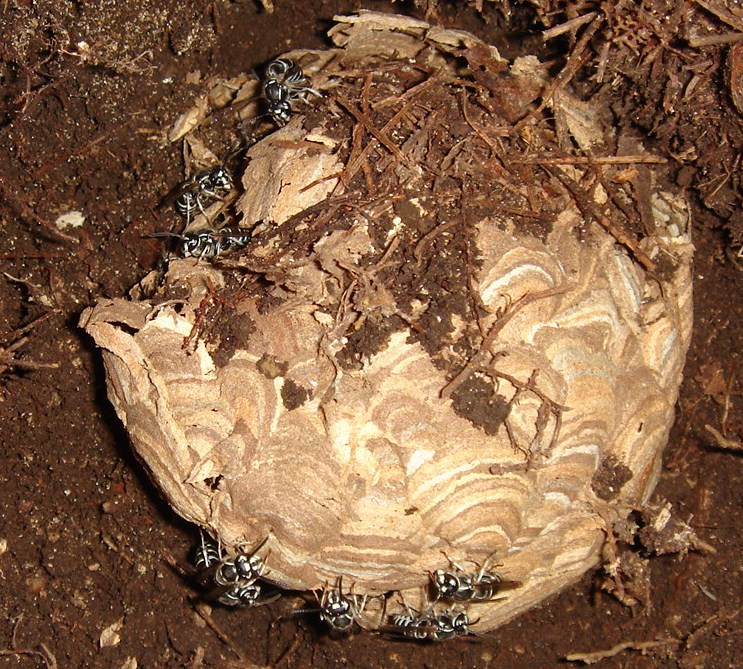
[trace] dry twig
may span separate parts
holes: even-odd
[[[0,346],[0,375],[12,368],[32,370],[34,369],[55,368],[60,366],[56,363],[43,363],[31,361],[20,360],[15,357],[15,352],[29,341],[27,334],[39,324],[48,318],[52,312],[43,315],[22,328],[18,329],[13,334],[13,340],[6,346]]]
[[[521,298],[497,319],[482,342],[479,349],[470,359],[462,369],[441,391],[441,397],[447,399],[479,367],[487,363],[487,358],[491,353],[490,349],[498,334],[517,313],[527,306],[539,300],[563,294],[568,291],[569,285],[563,285],[557,287],[525,295]]]
[[[740,614],[743,608],[739,608],[729,613],[721,609],[711,616],[707,618],[698,626],[692,632],[688,634],[685,640],[685,648],[690,649],[694,647],[699,639],[721,624],[732,620]]]
[[[231,637],[224,632],[217,624],[211,616],[211,607],[202,602],[192,602],[193,607],[196,612],[222,642],[243,662],[245,659],[242,653],[235,645]]]
[[[739,32],[743,32],[743,20],[724,7],[718,6],[718,4],[712,0],[694,0],[694,2],[715,16],[720,20],[730,26],[735,30]]]
[[[389,139],[383,131],[375,127],[371,119],[348,100],[336,93],[336,98],[341,106],[345,108],[371,135],[393,154],[398,161],[405,164],[412,169],[414,166],[410,162],[409,158],[403,154],[401,150]]]
[[[546,41],[565,33],[573,31],[585,24],[593,20],[597,15],[596,10],[567,21],[542,32],[543,39]]]
[[[620,643],[607,650],[584,653],[571,653],[565,656],[565,660],[569,662],[581,662],[588,665],[597,663],[601,661],[615,656],[627,650],[641,651],[644,655],[646,651],[659,647],[674,645],[681,645],[683,641],[676,639],[659,639],[652,641],[629,641]]]
[[[703,36],[693,36],[688,39],[688,42],[691,47],[697,48],[707,46],[716,46],[735,43],[743,41],[743,32],[728,32],[723,34]]]
[[[704,429],[714,437],[716,444],[719,448],[736,452],[743,452],[743,443],[732,440],[725,437],[720,432],[710,425],[706,424]]]
[[[506,380],[517,389],[517,393],[530,392],[537,396],[542,403],[540,410],[541,418],[538,422],[538,429],[526,454],[529,468],[533,461],[535,453],[534,446],[538,444],[545,429],[550,415],[554,417],[555,424],[549,444],[543,453],[551,453],[559,437],[562,421],[562,412],[570,410],[570,407],[557,403],[549,397],[536,386],[536,369],[526,383],[509,374],[499,371],[491,364],[490,366],[477,368],[472,372],[480,372],[493,378]],[[520,450],[524,451],[518,446],[507,422],[505,424],[511,443]],[[511,402],[517,401],[515,395]]]
[[[561,165],[565,164],[574,165],[580,165],[605,164],[609,165],[624,164],[666,164],[668,160],[659,156],[645,155],[639,154],[637,155],[615,156],[602,156],[598,157],[584,156],[537,156],[521,158],[510,158],[511,163],[524,164],[553,165]]]
[[[590,23],[570,54],[564,67],[543,93],[541,103],[517,123],[514,130],[519,133],[529,122],[533,118],[547,107],[557,91],[567,85],[586,61],[588,55],[583,53],[602,21],[602,17],[597,16]]]
[[[34,224],[40,228],[42,233],[58,241],[64,241],[78,243],[78,239],[59,230],[52,223],[35,213],[26,203],[15,197],[8,186],[0,179],[0,198],[5,202],[8,207],[17,212],[25,223],[30,225]]]
[[[23,613],[17,617],[13,630],[10,649],[0,649],[0,657],[4,656],[9,657],[27,656],[40,658],[44,663],[48,669],[57,669],[57,661],[54,655],[44,643],[40,643],[41,651],[36,650],[19,648],[17,641],[17,635],[18,629],[23,618]]]
[[[631,251],[638,262],[649,272],[653,272],[657,269],[655,262],[640,248],[639,244],[626,233],[615,225],[610,218],[596,208],[577,183],[566,174],[560,171],[551,171],[563,184],[569,191],[578,208],[585,217],[590,217],[597,221],[601,226],[621,244]]]
[[[300,629],[298,634],[296,634],[291,644],[271,666],[271,669],[278,669],[279,666],[290,659],[295,653],[303,641],[303,636]]]

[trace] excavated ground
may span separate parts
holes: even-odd
[[[86,4],[40,0],[34,3],[7,2],[0,8],[2,104],[0,108],[0,370],[0,505],[0,598],[6,615],[0,629],[0,667],[437,667],[516,668],[557,665],[569,653],[606,650],[625,643],[601,667],[740,667],[743,589],[740,528],[743,524],[740,445],[743,435],[740,347],[743,318],[739,161],[743,139],[741,49],[724,37],[742,29],[734,12],[722,2],[682,3],[648,0],[637,13],[611,8],[603,25],[576,24],[577,40],[566,33],[545,44],[531,9],[517,5],[506,24],[499,3],[486,3],[483,20],[474,9],[425,1],[446,26],[469,30],[498,46],[506,58],[534,51],[558,73],[566,62],[585,66],[570,84],[584,98],[595,97],[612,110],[617,128],[641,134],[653,153],[668,158],[661,177],[686,189],[692,206],[695,246],[695,329],[678,411],[655,501],[667,500],[717,552],[655,557],[644,565],[649,586],[632,610],[601,591],[595,574],[489,637],[428,646],[365,634],[332,639],[309,617],[291,616],[282,602],[243,612],[205,606],[163,558],[185,560],[196,538],[193,529],[173,515],[144,476],[105,397],[100,357],[77,327],[79,312],[99,296],[121,296],[158,264],[164,242],[145,236],[174,226],[172,211],[159,205],[184,177],[180,145],[166,143],[163,133],[216,76],[227,77],[256,68],[287,48],[320,47],[333,14],[357,10],[358,2],[277,0],[272,15],[256,4],[197,0]],[[380,345],[395,320],[362,327],[347,364]],[[561,20],[546,18],[557,1],[537,3],[548,26],[586,15],[602,3],[577,3]],[[435,235],[428,253],[440,260],[431,286],[441,287],[447,259]],[[84,214],[82,226],[58,228],[54,221],[72,210]],[[408,6],[378,1],[363,6],[386,11],[416,11]],[[685,34],[684,12],[699,12],[697,34]],[[232,129],[218,122],[210,132],[227,147]],[[421,239],[443,220],[420,221]],[[450,253],[466,253],[466,240],[455,236]],[[443,309],[475,309],[475,305],[446,305],[441,291]],[[396,215],[413,220],[416,212],[401,210]]]

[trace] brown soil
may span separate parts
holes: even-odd
[[[358,9],[358,2],[277,0],[273,15],[250,3],[194,0],[128,3],[39,2],[5,2],[0,12],[0,77],[3,83],[0,122],[0,425],[3,465],[0,474],[0,594],[6,621],[0,628],[0,667],[307,667],[557,667],[568,654],[630,645],[600,667],[743,667],[743,583],[740,530],[743,520],[740,452],[733,448],[743,440],[740,345],[743,338],[742,260],[736,256],[743,242],[739,163],[743,141],[741,47],[724,41],[743,21],[720,2],[646,1],[642,10],[607,8],[605,23],[578,25],[576,41],[568,33],[544,44],[539,31],[595,10],[598,3],[571,3],[567,14],[547,12],[562,2],[516,3],[507,24],[498,2],[477,10],[445,4],[438,17],[447,26],[468,29],[498,46],[506,58],[532,51],[561,71],[570,52],[586,61],[569,82],[580,95],[604,100],[619,129],[642,136],[654,154],[669,158],[661,177],[686,188],[694,212],[696,323],[679,408],[655,502],[667,501],[718,552],[656,557],[647,562],[648,590],[635,593],[642,603],[630,609],[600,590],[596,574],[588,574],[577,586],[487,637],[426,646],[367,634],[331,639],[307,617],[290,617],[281,601],[252,610],[208,609],[164,560],[167,555],[184,562],[195,539],[194,529],[173,515],[144,476],[128,445],[126,435],[106,400],[99,356],[76,325],[80,311],[99,296],[122,296],[159,261],[163,242],[142,237],[172,226],[172,214],[157,206],[184,176],[180,146],[167,143],[161,135],[204,89],[210,78],[248,71],[291,47],[319,47],[333,14]],[[83,227],[58,230],[54,219],[74,209],[86,215]],[[372,323],[356,350],[372,349],[390,324],[375,333]],[[388,11],[414,10],[380,0],[363,6]],[[298,390],[287,401],[303,401]]]

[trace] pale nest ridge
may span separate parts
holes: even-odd
[[[230,550],[265,542],[270,576],[302,591],[320,588],[340,576],[361,595],[400,591],[408,605],[424,610],[429,573],[453,561],[482,563],[493,555],[501,575],[522,584],[500,599],[467,606],[476,631],[490,630],[575,581],[597,562],[610,525],[647,500],[659,476],[662,450],[668,438],[691,329],[691,246],[686,205],[681,197],[657,190],[652,201],[653,222],[638,247],[659,269],[650,272],[608,231],[586,215],[560,184],[558,172],[580,182],[585,173],[558,167],[532,189],[523,171],[488,171],[517,145],[503,143],[514,114],[527,109],[544,85],[538,62],[522,58],[514,70],[474,36],[399,17],[365,13],[340,19],[331,32],[336,49],[294,54],[327,98],[251,147],[238,208],[245,228],[261,221],[245,254],[222,264],[189,259],[172,261],[158,296],[140,300],[100,300],[82,319],[103,353],[110,399],[154,480],[178,514],[206,529]],[[408,300],[400,287],[462,248],[462,294],[432,318],[443,279],[437,277]],[[233,308],[229,323],[243,323],[227,356],[219,353],[227,336],[204,325],[203,304],[222,290]],[[464,115],[444,127],[426,124],[442,107],[420,112],[429,95],[440,95]],[[377,71],[381,94],[368,106],[361,85],[354,100],[348,82]],[[350,342],[395,321],[376,349],[349,354]],[[519,214],[539,201],[550,219],[536,235]],[[498,417],[468,415],[468,401],[484,388]],[[594,139],[607,133],[589,113],[567,127]],[[366,627],[381,625],[381,605],[372,601],[362,615]],[[401,129],[368,119],[386,109],[397,116]],[[425,68],[427,73],[394,99],[390,92]],[[441,346],[434,348],[425,331],[443,322]],[[596,183],[590,191],[595,206],[604,206],[606,195]],[[479,105],[463,99],[468,87],[481,87]],[[391,598],[385,614],[404,610],[401,599]],[[466,59],[473,74],[463,73],[451,53]],[[314,109],[326,104],[345,126]],[[437,166],[426,161],[444,143]],[[455,208],[465,223],[452,228]],[[513,142],[539,142],[521,133]]]

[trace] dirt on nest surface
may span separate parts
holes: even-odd
[[[0,597],[5,615],[0,631],[0,667],[377,667],[504,667],[562,666],[570,654],[598,652],[602,667],[737,667],[743,654],[743,583],[741,562],[743,401],[740,396],[741,284],[743,232],[739,163],[743,142],[743,17],[736,3],[719,0],[648,0],[642,3],[557,1],[403,4],[366,1],[364,8],[408,13],[469,31],[497,46],[507,59],[530,52],[551,65],[556,84],[609,109],[618,131],[641,135],[649,152],[666,160],[661,178],[685,188],[692,210],[695,257],[695,326],[677,414],[654,503],[671,503],[674,516],[688,522],[712,549],[676,557],[651,544],[632,546],[622,603],[602,590],[603,575],[589,573],[578,585],[487,637],[424,645],[368,634],[332,639],[307,616],[292,616],[281,601],[249,611],[206,606],[163,558],[185,562],[197,535],[164,505],[130,451],[124,431],[106,401],[99,355],[76,326],[81,310],[99,296],[121,297],[161,260],[163,241],[146,237],[176,224],[172,210],[158,206],[184,177],[181,145],[167,143],[164,133],[216,77],[229,77],[259,67],[289,48],[321,48],[333,14],[357,11],[361,3],[274,0],[274,12],[257,3],[203,2],[76,3],[42,1],[0,5],[2,104],[0,111],[0,413],[1,470]],[[210,145],[227,149],[235,137],[229,123],[214,123]],[[393,322],[375,330],[371,324],[357,348],[375,348]],[[622,471],[606,470],[606,490],[621,481]]]

